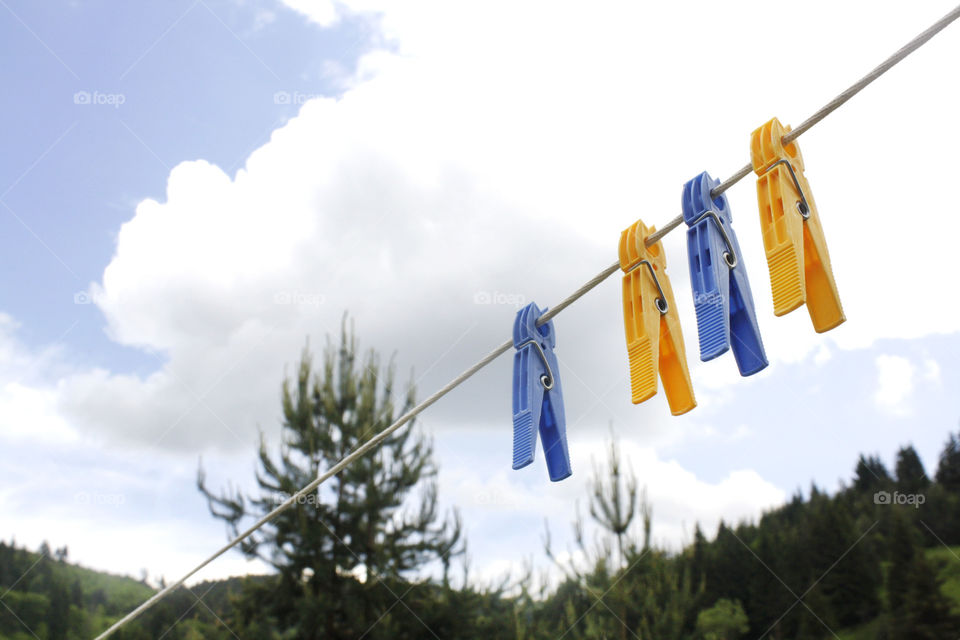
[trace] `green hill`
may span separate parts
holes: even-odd
[[[355,611],[333,610],[332,625],[353,616],[367,632],[365,640],[435,637],[462,640],[496,637],[511,640],[593,640],[636,637],[676,640],[767,638],[805,640],[938,640],[960,637],[960,438],[951,435],[933,479],[928,478],[911,447],[899,450],[893,475],[874,457],[860,457],[850,483],[831,494],[812,486],[807,498],[799,492],[787,503],[765,513],[755,522],[721,523],[711,540],[696,526],[692,543],[677,553],[655,547],[650,541],[652,507],[629,481],[624,492],[610,489],[623,486],[613,446],[609,466],[596,468],[589,512],[606,538],[591,547],[580,537],[582,560],[576,568],[565,564],[566,579],[556,587],[535,587],[530,574],[483,590],[465,576],[460,585],[396,575],[361,581],[345,571],[334,574],[334,587],[319,587],[313,573],[288,571],[269,576],[249,576],[179,588],[116,635],[117,640],[180,640],[246,638],[357,638],[329,632],[309,616],[312,607],[337,595]],[[35,552],[0,542],[0,640],[86,640],[93,637],[155,593],[153,587],[131,578],[106,574],[68,563],[66,548],[52,552],[45,544]],[[641,528],[625,526],[636,516]]]
[[[155,588],[133,578],[106,573],[69,563],[66,558],[66,548],[52,553],[45,544],[35,552],[0,542],[0,640],[90,640],[155,593]],[[202,583],[188,589],[178,589],[152,610],[117,634],[116,638],[155,638],[165,633],[167,639],[217,637],[217,629],[223,627],[217,618],[226,614],[230,608],[232,595],[239,592],[243,582],[263,580],[260,576]],[[203,606],[198,606],[198,599],[193,593],[203,595]]]

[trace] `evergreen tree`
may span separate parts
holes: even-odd
[[[703,640],[738,640],[749,628],[747,617],[740,602],[720,599],[711,608],[701,611],[697,618],[696,628]]]
[[[696,622],[695,614],[705,608],[711,601],[707,599],[707,581],[709,544],[700,527],[698,522],[695,526],[693,544],[686,550],[684,566],[693,588],[698,595],[691,613],[691,618],[688,622],[688,626],[695,626]]]
[[[627,533],[636,513],[638,492],[636,476],[630,468],[625,476],[623,471],[618,447],[615,439],[611,439],[606,471],[595,464],[589,487],[590,493],[589,512],[593,519],[616,538],[619,556],[618,560],[622,565],[624,558],[624,538]],[[647,537],[649,536],[649,515],[645,510],[644,517],[644,524]],[[646,506],[646,500],[641,501]]]
[[[740,601],[744,604],[753,632],[758,630],[752,627],[757,617],[750,605],[751,586],[762,572],[769,573],[756,558],[747,547],[754,540],[743,527],[738,528],[736,533],[721,520],[710,554],[710,567],[707,579],[707,592],[713,601],[723,598]]]
[[[524,623],[521,637],[554,640],[558,637],[588,640],[642,638],[682,640],[695,630],[696,610],[702,591],[690,578],[690,572],[679,559],[651,546],[652,509],[646,498],[646,490],[638,490],[632,471],[624,472],[616,442],[611,442],[606,467],[596,466],[589,487],[589,512],[602,529],[595,546],[590,548],[585,544],[582,518],[574,521],[574,537],[587,565],[585,569],[560,561],[551,550],[549,528],[544,539],[546,553],[566,574],[567,580],[543,608],[554,613],[541,621],[541,635],[535,635],[530,626]],[[639,516],[643,537],[637,537],[631,524]]]
[[[894,618],[902,618],[907,596],[910,572],[917,552],[917,543],[915,533],[907,517],[901,509],[894,509],[892,515],[891,532],[888,543],[888,557],[890,564],[886,579],[887,595],[887,606],[888,610]]]
[[[960,440],[955,434],[950,434],[944,449],[940,455],[938,469],[936,475],[936,481],[951,493],[960,493]]]
[[[871,548],[871,539],[862,537],[867,530],[858,530],[850,514],[844,507],[842,502],[824,497],[816,503],[811,503],[811,532],[809,558],[810,564],[824,596],[829,601],[831,618],[840,626],[851,626],[870,620],[878,613],[880,606],[877,588],[882,579],[876,555]],[[827,613],[821,615],[827,621]],[[834,625],[831,619],[827,624]]]
[[[923,553],[918,553],[915,557],[908,576],[908,586],[902,613],[902,624],[896,625],[907,632],[900,636],[914,640],[938,640],[957,637],[958,625],[960,621],[951,612],[950,602],[942,591],[942,581],[938,579],[935,569],[926,559]]]
[[[890,545],[891,563],[887,579],[887,584],[890,618],[890,636],[892,640],[936,640],[955,637],[960,621],[951,613],[950,602],[942,593],[942,584],[918,543],[919,539],[906,514],[896,513],[893,518]]]
[[[594,474],[590,483],[589,513],[598,524],[615,537],[618,551],[617,562],[617,569],[623,569],[625,560],[624,539],[636,514],[638,492],[636,478],[631,468],[624,477],[618,448],[615,439],[611,438],[606,473],[598,466],[594,465]],[[616,600],[620,621],[619,638],[626,640],[628,628],[626,622],[628,602],[624,594],[624,585],[618,580],[613,596]],[[649,542],[649,510],[644,496],[641,500],[643,506],[646,535],[644,545],[645,550]]]
[[[260,558],[280,572],[276,593],[258,603],[266,615],[275,618],[280,628],[302,638],[386,638],[394,618],[406,611],[389,609],[409,586],[405,581],[430,562],[440,561],[445,581],[452,556],[460,552],[461,527],[458,514],[439,522],[436,481],[431,442],[408,424],[385,439],[381,445],[333,477],[241,544],[246,555]],[[263,437],[259,451],[258,496],[247,497],[234,490],[216,496],[207,489],[203,469],[198,470],[198,488],[207,497],[212,515],[225,521],[235,537],[243,521],[262,516],[395,421],[394,375],[392,365],[384,371],[373,351],[362,363],[358,361],[356,340],[344,323],[338,348],[328,343],[321,372],[315,374],[309,350],[304,351],[296,378],[284,382],[282,391],[283,435],[278,459],[271,454]],[[415,405],[413,385],[408,386],[400,413]]]
[[[790,610],[796,599],[794,593],[798,596],[805,590],[805,580],[799,580],[796,575],[789,575],[783,562],[790,557],[790,550],[785,547],[786,541],[784,535],[773,518],[766,517],[762,519],[757,538],[751,546],[756,556],[747,567],[757,570],[749,572],[749,598],[747,602],[754,617],[750,621],[754,626],[754,631],[757,635],[777,624],[778,629],[787,628],[792,630],[796,615],[790,616],[782,616]]]
[[[892,484],[892,479],[889,473],[878,456],[865,456],[861,454],[855,469],[854,490],[859,493],[874,493],[878,491],[889,489]]]
[[[803,603],[798,605],[795,609],[799,622],[796,633],[785,636],[799,640],[819,640],[830,636],[831,630],[838,625],[832,613],[831,604],[824,594],[820,585],[816,585],[807,592],[803,599]]]
[[[694,537],[690,559],[690,569],[691,577],[695,584],[698,584],[705,580],[707,568],[707,558],[706,558],[708,543],[698,523],[695,524]]]
[[[911,445],[900,449],[897,454],[895,470],[897,485],[897,489],[901,492],[909,494],[920,494],[930,485],[930,480],[917,453]]]

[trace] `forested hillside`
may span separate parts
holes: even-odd
[[[311,571],[296,579],[281,567],[276,575],[239,578],[182,588],[115,636],[119,638],[424,638],[506,638],[526,640],[625,638],[690,639],[779,638],[864,640],[878,638],[956,638],[960,627],[960,441],[951,434],[931,480],[911,446],[899,450],[892,472],[873,456],[860,456],[850,482],[832,494],[816,487],[751,523],[721,524],[712,537],[697,528],[693,542],[677,554],[650,546],[654,512],[613,446],[607,464],[596,471],[588,498],[590,519],[607,535],[595,543],[586,539],[584,522],[576,523],[586,563],[556,565],[565,577],[556,588],[534,588],[532,576],[515,577],[494,587],[479,587],[468,579],[421,580],[390,574],[363,581],[347,574],[325,585],[331,592],[311,590]],[[0,542],[0,638],[54,640],[92,637],[153,593],[152,588],[137,580],[103,574],[68,563],[67,549],[30,551]],[[334,636],[300,624],[305,611],[325,611],[325,602],[345,603],[354,616],[335,618]],[[547,557],[554,554],[545,535]]]

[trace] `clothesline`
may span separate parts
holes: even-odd
[[[324,482],[379,445],[392,434],[498,357],[513,347],[513,340],[507,340],[430,396],[316,478],[207,558],[178,580],[165,587],[98,636],[95,640],[105,639],[147,610],[202,569],[292,506],[303,496],[315,490]],[[960,17],[960,5],[951,11],[888,58],[873,70],[836,97],[794,129],[782,137],[782,144],[786,145],[795,140],[954,21]],[[620,269],[619,260],[599,273],[566,298],[541,315],[535,325],[542,326]],[[717,197],[746,176],[754,169],[749,163],[709,192],[712,197]],[[684,222],[683,216],[679,215],[648,236],[645,242],[646,246],[651,246]]]

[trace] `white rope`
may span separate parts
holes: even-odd
[[[178,580],[164,588],[98,636],[94,640],[105,639],[150,608],[169,593],[227,551],[234,547],[320,485],[377,446],[390,435],[513,346],[512,340],[507,340],[447,384],[337,463],[226,544]],[[950,12],[845,91],[835,98],[783,138],[783,143],[788,144],[818,123],[861,90],[926,42],[960,16],[960,5]],[[536,324],[540,327],[617,271],[621,265],[617,262],[594,277],[565,299],[542,315]],[[718,196],[751,172],[753,166],[748,164],[710,192],[712,197]],[[682,215],[674,218],[647,238],[646,245],[651,246],[683,222]]]
[[[791,131],[783,136],[782,143],[786,145],[795,140],[834,111],[867,86],[932,38],[960,16],[960,6],[957,6],[937,22],[909,42],[857,82],[837,96],[823,107]],[[711,197],[717,197],[738,181],[750,173],[753,165],[747,164],[736,173],[711,191]]]
[[[959,5],[932,26],[917,36],[853,85],[844,91],[794,129],[783,136],[782,143],[786,145],[795,140],[859,92],[933,37],[960,16],[960,7]],[[717,197],[752,172],[752,164],[748,163],[711,191],[711,197]],[[646,245],[650,246],[681,224],[683,220],[682,215],[676,217],[648,237]]]

